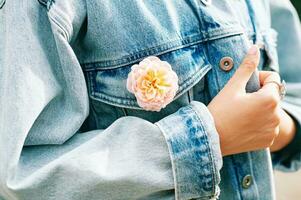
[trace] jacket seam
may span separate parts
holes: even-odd
[[[216,170],[213,170],[214,160],[213,162],[211,150],[208,140],[207,132],[204,127],[204,123],[202,119],[201,121],[199,114],[194,109],[192,105],[189,105],[187,106],[197,118],[197,119],[201,124],[201,131],[203,132],[204,140],[205,140],[204,145],[206,145],[206,153],[210,158],[210,163],[209,163],[211,167],[212,180],[213,186],[210,195],[202,195],[196,198],[198,199],[202,199],[204,200],[209,198],[210,199],[216,197],[215,190],[215,178],[213,172]],[[177,170],[174,166],[173,158],[174,158],[173,154],[175,154],[169,149],[171,149],[171,145],[170,144],[165,136],[166,134],[165,130],[161,125],[160,123],[156,123],[159,128],[163,134],[166,139],[166,140],[168,147],[172,164],[172,168],[173,172],[175,189],[176,200],[180,200],[179,198],[180,194],[178,190],[177,189],[177,183],[176,178]]]
[[[68,38],[68,34],[67,33],[60,23],[59,23],[51,16],[49,16],[49,18],[53,23],[53,24],[57,25],[56,26],[59,30],[63,36],[63,37]]]
[[[207,153],[209,156],[210,162],[213,164],[209,166],[211,167],[212,182],[212,194],[213,195],[207,196],[211,198],[215,197],[216,190],[215,185],[216,187],[216,182],[217,182],[215,174],[216,174],[216,171],[214,167],[215,166],[214,159],[211,157],[214,157],[211,151],[211,146],[210,148],[209,140],[207,134],[207,130],[205,130],[204,125],[205,124],[204,122],[199,115],[194,109],[193,106],[190,106],[191,108],[202,125],[202,130],[205,134],[206,139],[205,143],[207,148],[206,149]]]
[[[174,159],[173,152],[171,150],[171,145],[168,141],[166,137],[167,135],[164,129],[159,123],[154,123],[157,125],[165,139],[165,141],[168,147],[169,154],[171,161],[173,175],[173,179],[175,190],[175,199],[178,200],[179,195],[177,189],[177,183],[176,176],[177,172],[176,171],[176,167],[174,165]]]
[[[38,0],[38,2],[47,8],[48,17],[50,21],[52,21],[61,32],[62,34],[67,40],[69,43],[72,33],[72,27],[64,17],[54,8],[53,7],[54,2],[55,4],[55,0]]]
[[[126,98],[115,96],[114,96],[99,92],[95,92],[95,88],[93,83],[91,83],[92,90],[90,96],[92,99],[115,106],[123,107],[133,109],[144,110],[136,104],[135,103],[135,99]],[[189,78],[184,81],[183,82],[180,87],[182,87],[179,93],[175,96],[174,101],[186,92],[191,88],[191,86],[195,85],[195,82],[197,82],[205,76],[212,67],[211,65],[205,65],[205,66],[196,72],[193,76]],[[126,103],[124,102],[117,103],[118,99],[120,101],[127,101]],[[103,99],[105,98],[109,99],[107,100]],[[91,73],[90,76],[92,76]],[[111,99],[116,99],[114,100]]]
[[[201,38],[201,34],[197,34],[191,35],[187,37],[179,39],[171,40],[167,42],[148,48],[142,50],[122,57],[118,59],[113,60],[109,60],[90,62],[84,63],[86,62],[81,62],[84,71],[105,70],[110,69],[114,69],[118,68],[123,67],[129,64],[135,63],[142,60],[144,56],[145,57],[151,55],[157,56],[176,50],[186,47],[205,42],[222,38],[239,35],[243,34],[242,30],[235,28],[237,29],[233,31],[227,32],[228,29],[224,29],[223,34],[219,34],[208,38]]]
[[[70,37],[72,32],[72,28],[63,18],[57,17],[54,13],[52,16],[51,12],[53,12],[53,7],[52,9],[48,11],[48,15],[50,20],[53,21],[62,32],[64,37],[65,37],[68,42],[70,41]]]

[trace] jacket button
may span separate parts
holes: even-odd
[[[234,64],[233,59],[230,57],[223,57],[220,61],[220,68],[225,71],[229,71],[233,68]]]
[[[201,0],[202,3],[206,6],[208,6],[212,4],[212,0]]]
[[[253,179],[251,175],[247,175],[243,178],[242,183],[242,187],[246,189],[248,189],[251,185],[253,181]]]

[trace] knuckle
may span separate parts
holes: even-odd
[[[246,68],[248,70],[255,70],[253,69],[257,67],[257,62],[251,59],[246,59],[243,64],[244,68]]]
[[[273,145],[275,137],[276,137],[276,134],[275,133],[272,133],[268,134],[268,136],[266,138],[264,146],[265,145],[264,147],[267,148]]]
[[[271,131],[271,133],[269,133],[268,138],[268,142],[272,142],[276,136],[276,132],[275,131]]]
[[[273,108],[277,107],[279,102],[279,98],[278,97],[274,95],[270,95],[270,96],[269,100],[271,105]]]
[[[266,93],[261,91],[262,90],[258,91],[260,92],[252,93],[252,97],[253,96],[257,99],[259,103],[262,103],[264,104],[269,101],[266,99],[268,98]]]
[[[276,112],[273,117],[273,121],[275,126],[279,126],[280,122],[281,122],[281,118],[279,113],[277,112]]]
[[[270,141],[274,141],[274,139],[278,136],[278,132],[279,134],[278,128],[273,128],[275,129],[272,129],[271,133],[269,135],[269,139]]]
[[[261,97],[263,102],[265,106],[269,106],[271,108],[276,108],[278,106],[279,102],[279,97],[275,95],[271,94],[264,93],[260,95],[262,96]]]
[[[276,125],[275,129],[274,129],[272,134],[274,139],[279,135],[279,127],[277,126]]]
[[[273,140],[268,144],[267,148],[272,146],[274,144],[274,140]]]
[[[265,101],[267,99],[267,95],[264,91],[263,93],[261,90],[259,92],[253,93],[257,95],[255,96],[262,101],[261,102]]]
[[[270,99],[270,96],[267,94],[262,93],[260,96],[261,100],[263,106],[270,106],[271,105],[272,106]]]
[[[266,94],[263,94],[262,97],[262,101],[265,107],[266,106],[270,106],[268,105],[272,106],[271,99],[270,95]]]
[[[275,81],[280,81],[281,79],[279,73],[275,72],[271,72],[273,77],[274,77]]]
[[[268,135],[270,141],[274,140],[276,136],[277,138],[278,134],[278,129],[276,126],[274,129],[273,127]]]
[[[262,147],[263,148],[268,148],[272,146],[273,145],[273,141],[269,141],[269,140],[263,144]]]

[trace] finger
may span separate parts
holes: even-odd
[[[270,76],[272,72],[270,71],[259,71],[259,78],[261,87],[263,84],[264,86],[265,79],[269,76]]]
[[[263,72],[259,72],[259,76],[260,82],[262,86],[262,91],[260,92],[264,92],[273,96],[278,100],[280,100],[279,90],[279,86],[276,84],[279,83],[280,85],[280,78],[279,74],[275,72],[270,72],[267,71]]]
[[[280,132],[280,127],[278,126],[275,131],[276,131],[276,135],[271,142],[270,146],[272,146],[274,143]]]
[[[280,99],[279,91],[279,87],[276,83],[270,82],[262,86],[262,87],[259,91],[258,89],[258,93],[260,93],[264,94],[265,97],[272,102],[274,102],[279,103],[281,98]]]
[[[259,74],[259,78],[261,86],[265,85],[267,83],[272,81],[276,81],[276,82],[280,83],[280,77],[278,73],[277,72],[267,71],[260,71]]]
[[[245,88],[248,81],[254,72],[256,70],[259,63],[260,55],[259,50],[257,45],[253,45],[249,50],[247,54],[242,63],[236,71],[232,78],[230,79],[228,84],[230,87],[234,87],[236,89],[240,89],[244,91],[245,91]]]

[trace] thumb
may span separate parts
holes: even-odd
[[[246,85],[252,74],[253,74],[257,67],[259,63],[260,55],[259,50],[257,45],[252,45],[242,63],[236,71],[233,76],[229,81],[227,85],[228,85],[231,87],[235,87],[235,89],[241,89],[245,90]]]

